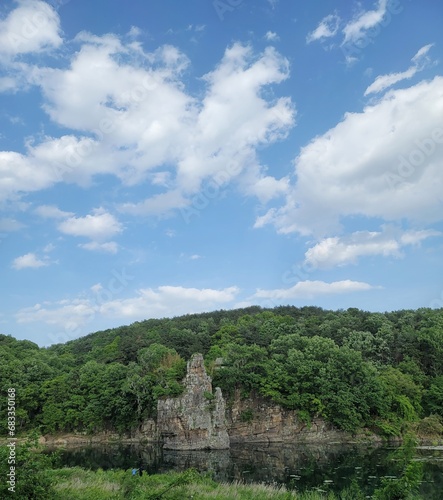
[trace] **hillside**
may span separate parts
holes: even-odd
[[[209,373],[228,399],[239,390],[245,397],[253,392],[286,408],[297,410],[301,418],[307,421],[314,416],[321,416],[339,428],[351,432],[366,428],[386,436],[398,435],[412,429],[424,435],[441,433],[443,413],[443,310],[424,309],[374,313],[354,309],[330,311],[319,308],[286,306],[268,310],[257,307],[182,316],[170,319],[151,319],[104,331],[97,332],[67,343],[41,348],[29,341],[19,341],[7,335],[0,335],[1,379],[2,392],[13,386],[17,394],[17,425],[19,433],[37,428],[41,433],[81,431],[91,433],[107,430],[123,433],[136,428],[146,419],[155,417],[158,397],[179,395],[187,361],[193,353],[202,352]],[[6,407],[2,404],[0,426],[6,426]],[[222,369],[213,370],[216,358],[224,358]]]

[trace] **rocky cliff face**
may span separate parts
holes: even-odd
[[[226,425],[225,412],[225,403],[220,388],[216,388],[213,395],[211,378],[207,375],[204,365],[202,354],[194,354],[187,365],[187,374],[184,381],[185,391],[180,397],[162,399],[158,401],[157,412],[157,430],[159,438],[163,441],[165,449],[185,450],[208,449],[225,449],[229,448],[230,443]]]
[[[321,418],[314,418],[309,426],[298,418],[297,412],[285,409],[256,395],[243,399],[238,392],[228,410],[227,414],[228,430],[231,443],[307,443],[339,441],[348,441],[350,436],[338,430]]]

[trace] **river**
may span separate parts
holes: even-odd
[[[148,473],[163,473],[170,470],[180,471],[193,466],[200,471],[210,471],[216,481],[227,481],[240,480],[246,482],[261,482],[277,484],[284,484],[288,487],[300,491],[316,489],[338,492],[355,480],[366,495],[370,496],[383,477],[396,475],[397,469],[396,461],[392,459],[393,448],[343,445],[313,446],[232,446],[230,450],[214,451],[188,451],[190,452],[163,450],[154,446],[115,445],[99,446],[95,445],[63,449],[60,459],[63,466],[79,466],[92,469],[129,469],[143,464]],[[423,448],[416,449],[415,460],[423,461],[424,471],[421,492],[427,500],[441,500],[443,496],[443,448]]]

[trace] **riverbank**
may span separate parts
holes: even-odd
[[[156,492],[155,484],[168,487],[192,467],[194,471],[199,471],[198,490],[180,490],[176,496],[165,496],[161,498],[195,498],[279,498],[276,493],[287,493],[283,498],[323,498],[308,496],[287,496],[288,492],[326,492],[335,494],[324,498],[343,498],[340,493],[351,486],[369,498],[387,481],[401,481],[404,460],[398,460],[406,448],[351,446],[348,450],[334,444],[326,447],[310,445],[288,447],[284,445],[278,447],[233,445],[229,450],[189,451],[162,450],[158,447],[111,444],[107,445],[91,445],[67,446],[53,454],[48,449],[43,453],[29,454],[26,450],[26,445],[18,446],[22,475],[21,485],[44,484],[45,489],[50,485],[66,485],[55,495],[45,497],[51,500],[62,497],[71,499],[130,498],[150,498],[150,494]],[[443,487],[442,451],[436,452],[427,447],[409,456],[408,463],[419,464],[423,467],[423,478],[420,482],[420,493],[425,499],[437,498]],[[131,470],[142,465],[152,479],[160,476],[157,483],[151,483],[147,495],[144,485],[139,496],[131,496],[127,489],[143,479],[132,477]],[[250,496],[247,489],[243,497],[234,487],[246,484],[251,488],[259,487],[263,484],[272,486],[271,490],[253,489],[254,494]],[[233,496],[223,496],[219,492],[226,493],[228,485]],[[30,471],[34,476],[37,472],[40,477],[27,478]],[[355,500],[360,497],[354,495],[349,497]],[[207,482],[210,478],[212,488]]]
[[[366,496],[354,483],[337,494],[329,491],[327,485],[308,492],[301,493],[278,486],[259,484],[244,484],[240,482],[228,483],[217,483],[208,476],[191,469],[179,474],[175,473],[170,473],[158,475],[133,475],[131,471],[100,471],[94,472],[77,468],[51,470],[54,487],[53,500],[64,500],[68,498],[72,500],[121,500],[125,499],[138,500],[154,499],[171,500],[182,500],[186,498],[221,500],[291,500],[363,500]],[[425,500],[426,497],[410,491],[409,500]],[[388,498],[378,494],[373,498]]]
[[[308,439],[304,436],[294,436],[292,442],[285,440],[285,442],[272,441],[265,439],[260,440],[254,439],[249,442],[246,440],[239,442],[235,439],[231,444],[255,445],[268,446],[284,444],[299,445],[311,444],[324,445],[358,445],[367,444],[372,446],[391,445],[401,445],[404,439],[400,436],[386,438],[381,436],[367,431],[354,435],[336,431],[328,432],[310,433]],[[81,433],[63,433],[40,435],[37,439],[39,444],[45,447],[71,447],[87,445],[109,445],[113,444],[132,445],[162,445],[158,439],[151,439],[138,435],[134,436],[122,435],[111,432],[102,432],[93,434]],[[414,435],[419,446],[433,448],[443,447],[443,436],[439,435],[429,436],[424,436]],[[18,443],[27,441],[28,437],[26,435],[15,438]],[[4,445],[8,442],[6,438],[0,437],[0,444]]]

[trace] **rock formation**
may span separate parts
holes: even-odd
[[[309,426],[303,422],[296,411],[286,409],[254,393],[248,398],[241,398],[238,390],[227,412],[227,424],[231,444],[274,443],[285,443],[289,444],[300,443],[314,443],[339,442],[349,440],[349,435],[336,429],[322,418],[313,418]]]
[[[187,365],[187,374],[183,382],[185,389],[183,394],[176,398],[167,398],[158,400],[157,413],[157,426],[158,434],[163,443],[163,448],[179,450],[217,449],[225,449],[229,448],[230,443],[225,420],[225,403],[220,388],[216,388],[214,394],[212,388],[212,379],[207,375],[204,365],[203,356],[195,353]]]

